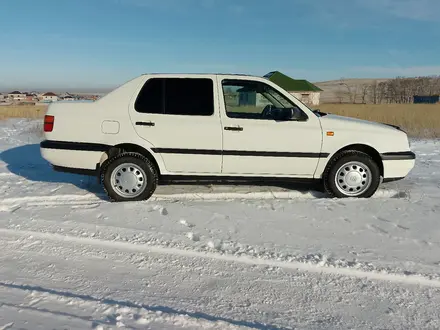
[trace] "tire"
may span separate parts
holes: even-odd
[[[325,190],[331,197],[342,198],[370,198],[377,190],[380,184],[380,170],[378,165],[368,154],[357,151],[344,151],[331,160],[326,169],[323,176],[323,181]]]
[[[148,200],[153,194],[156,189],[158,182],[158,174],[153,164],[146,158],[140,154],[136,153],[121,153],[105,162],[101,174],[101,181],[105,190],[111,201],[115,202],[138,201]]]

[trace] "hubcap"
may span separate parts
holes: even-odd
[[[111,182],[112,186],[117,194],[122,197],[127,198],[134,198],[142,194],[146,187],[147,183],[146,175],[143,169],[138,166],[138,165],[130,163],[126,163],[118,166],[114,169],[111,175]]]
[[[335,180],[336,186],[339,191],[345,195],[350,196],[358,196],[365,192],[369,188],[371,184],[371,172],[368,166],[360,162],[350,162],[345,164],[339,168],[336,174]]]

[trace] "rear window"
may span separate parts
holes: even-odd
[[[147,81],[141,90],[135,103],[135,111],[142,113],[162,114],[171,115],[206,116],[214,115],[214,108],[213,80],[204,78],[152,78]]]

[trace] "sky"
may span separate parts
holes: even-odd
[[[141,74],[150,72],[239,73],[263,75],[276,69],[297,79],[307,79],[314,82],[345,78],[382,78],[440,74],[440,0],[193,0],[0,0],[0,88],[113,88]]]

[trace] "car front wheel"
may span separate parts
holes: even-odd
[[[368,155],[362,152],[356,151],[345,151],[333,159],[326,169],[323,177],[324,185],[326,192],[333,197],[344,198],[350,197],[361,198],[370,198],[377,190],[380,183],[380,171],[379,167],[373,159]]]

